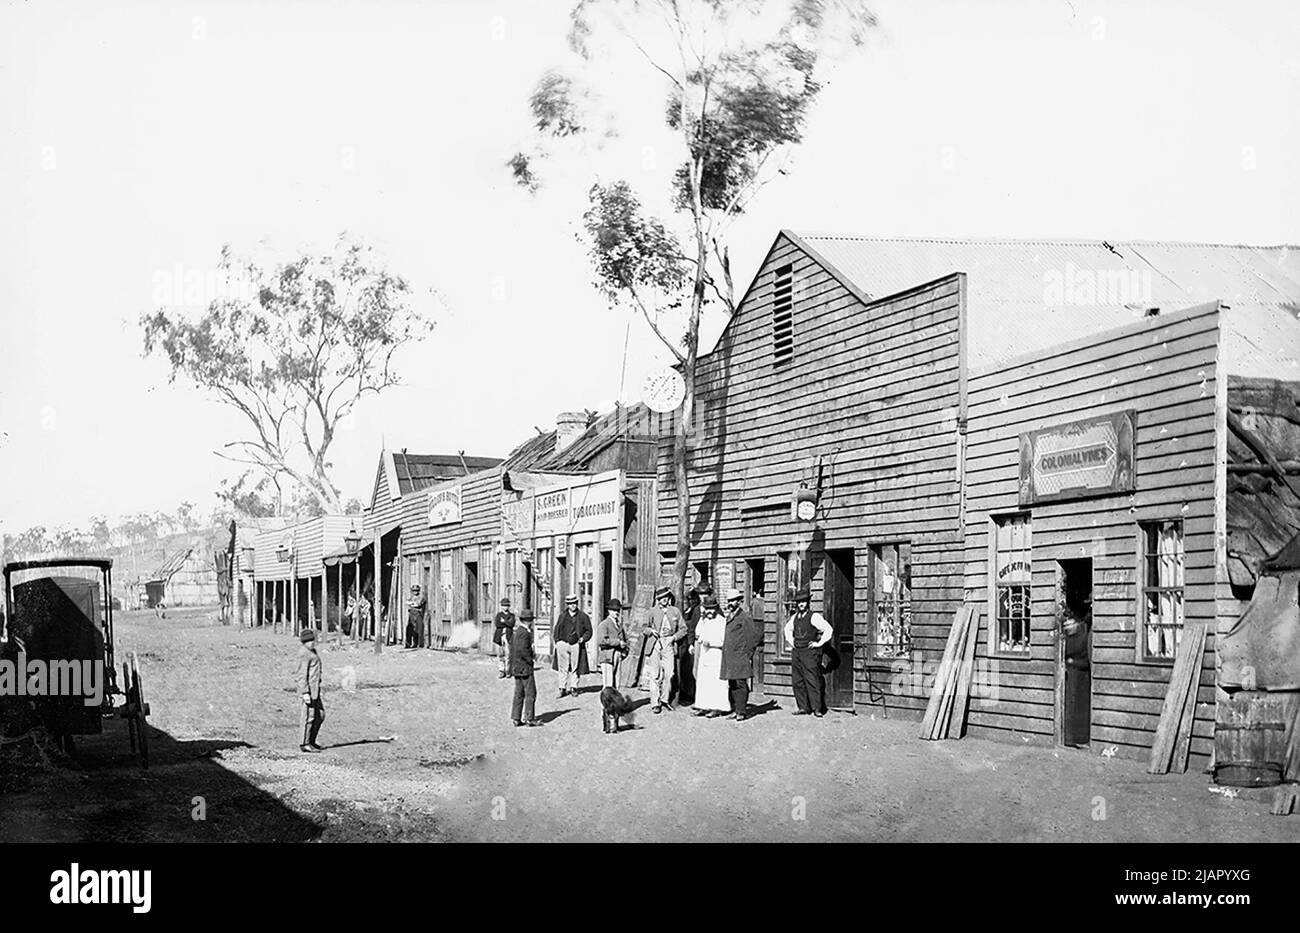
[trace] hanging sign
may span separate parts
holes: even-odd
[[[1134,490],[1134,454],[1136,415],[1130,411],[1103,417],[1073,422],[1020,435],[1020,465],[1019,502],[1025,506],[1041,502],[1107,495]]]

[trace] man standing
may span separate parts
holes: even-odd
[[[501,610],[494,616],[494,625],[493,642],[498,661],[499,678],[510,676],[509,658],[512,633],[515,626],[515,617],[510,608],[510,601],[508,597],[503,597],[500,601]]]
[[[762,640],[761,628],[742,607],[742,594],[738,589],[732,588],[726,592],[727,618],[722,653],[722,677],[727,680],[732,713],[729,718],[744,721],[747,717],[750,678],[753,676],[753,657]]]
[[[535,613],[525,608],[521,613],[510,634],[510,669],[515,681],[511,718],[514,725],[535,727],[542,725],[535,717],[536,686],[534,670],[535,661],[532,627]]]
[[[819,613],[809,611],[811,599],[809,587],[805,585],[789,597],[795,608],[784,627],[785,641],[792,646],[792,687],[797,707],[794,715],[806,715],[811,713],[817,717],[825,716],[824,677],[821,665],[822,648],[832,637],[833,629],[827,620]]]
[[[599,625],[596,636],[599,662],[602,678],[602,687],[616,687],[615,675],[618,665],[629,649],[624,629],[621,620],[622,602],[617,598],[611,598],[607,604],[608,615]]]
[[[315,646],[316,632],[308,627],[300,635],[301,645],[298,658],[297,681],[302,708],[300,751],[305,753],[322,751],[316,740],[324,718],[323,704],[321,695],[322,663]]]
[[[565,598],[566,608],[555,624],[553,635],[560,697],[576,693],[578,685],[579,656],[592,636],[592,629],[590,618],[578,608],[578,596],[570,595]]]
[[[427,607],[427,602],[422,594],[420,585],[416,584],[411,587],[410,605],[408,609],[408,620],[405,635],[405,648],[419,648]]]
[[[679,705],[688,705],[693,704],[695,697],[696,678],[694,672],[694,656],[692,651],[696,638],[696,630],[701,614],[701,595],[697,589],[693,588],[687,591],[683,618],[686,634],[679,642],[677,700]]]
[[[653,712],[657,714],[664,708],[672,710],[670,699],[674,671],[677,666],[682,644],[688,636],[686,624],[681,612],[672,603],[671,590],[667,587],[660,587],[655,594],[657,604],[651,611],[644,629],[645,638],[651,641],[645,653],[649,663],[650,698],[653,705]],[[680,694],[681,680],[679,675],[678,682]]]

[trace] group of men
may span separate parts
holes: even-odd
[[[671,590],[663,586],[655,592],[655,604],[642,627],[644,671],[654,714],[673,710],[675,703],[694,705],[696,715],[746,720],[755,659],[763,643],[763,624],[743,608],[743,595],[734,588],[725,593],[725,616],[711,588],[705,585],[689,591],[685,613],[675,606]],[[622,615],[625,608],[617,597],[608,601],[606,617],[595,630],[572,594],[552,630],[552,649],[560,698],[578,693],[579,677],[586,672],[586,644],[595,636],[603,687],[615,687],[618,669],[631,649]],[[796,705],[795,715],[824,716],[826,711],[822,654],[833,633],[832,627],[820,613],[813,612],[807,586],[790,595],[791,611],[782,631],[791,649],[792,688]],[[509,598],[502,598],[492,631],[500,678],[514,678],[511,718],[515,726],[537,727],[534,633],[535,613],[527,608],[515,616]],[[321,694],[321,661],[315,649],[315,631],[307,629],[302,632],[297,681],[303,707],[301,752],[321,751],[316,741],[325,714]],[[408,644],[425,607],[416,586],[407,631]]]

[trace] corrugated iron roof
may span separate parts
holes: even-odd
[[[479,457],[461,457],[456,454],[431,455],[427,454],[412,454],[397,450],[392,454],[401,495],[431,486],[444,481],[467,475],[466,467],[470,473],[497,466],[502,462],[501,458]]]
[[[784,233],[837,270],[868,300],[884,297],[960,271],[967,274],[968,361],[971,368],[981,368],[1029,352],[1127,324],[1144,316],[1150,307],[1168,312],[1216,299],[1224,302],[1224,368],[1231,374],[1300,379],[1300,247],[1144,241],[913,239]]]

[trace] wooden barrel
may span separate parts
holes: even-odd
[[[1294,718],[1296,694],[1255,691],[1239,691],[1218,703],[1215,730],[1215,782],[1219,784],[1249,787],[1273,786],[1282,782],[1290,725]]]

